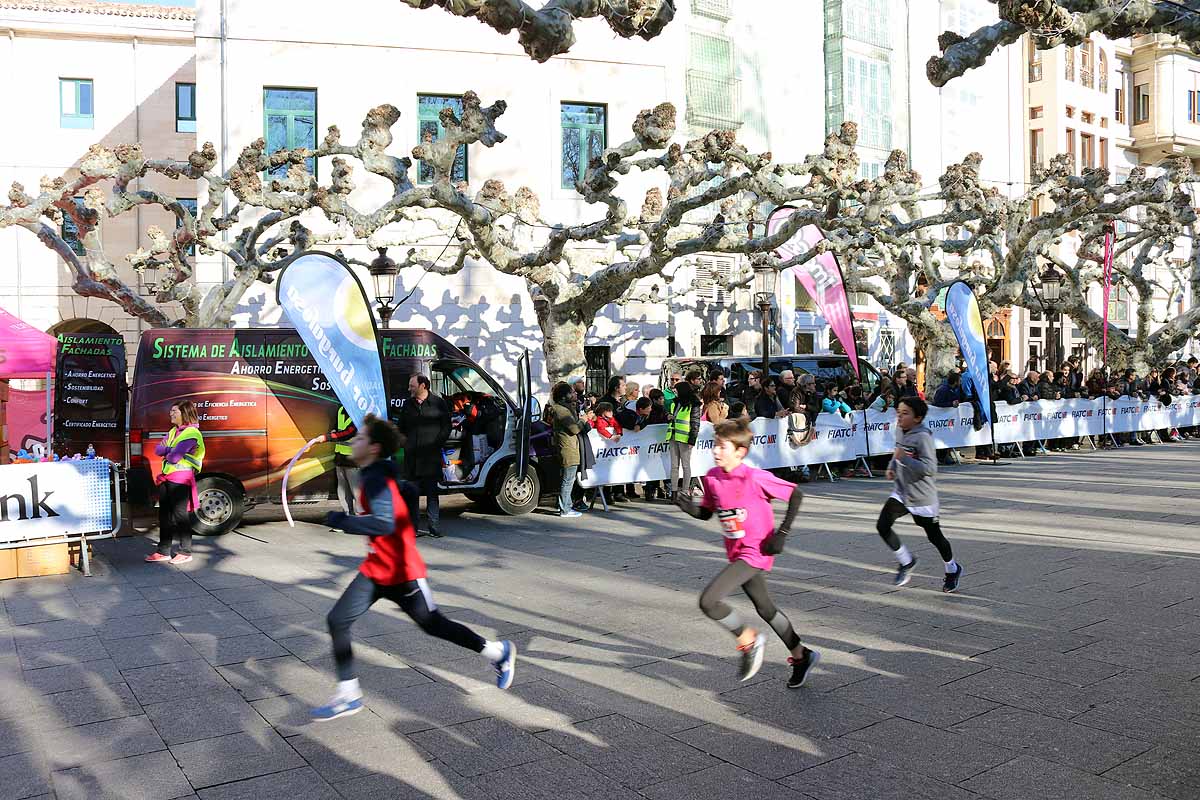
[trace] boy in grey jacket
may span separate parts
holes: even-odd
[[[907,514],[911,514],[915,523],[924,530],[929,540],[939,552],[945,564],[944,592],[954,592],[964,571],[954,558],[951,546],[942,533],[939,522],[939,507],[936,483],[937,462],[936,449],[931,432],[922,424],[929,407],[919,397],[906,397],[897,402],[896,448],[886,476],[894,481],[894,489],[881,511],[877,524],[878,533],[893,552],[899,564],[894,583],[898,587],[907,584],[917,560],[899,539],[893,529],[894,521]]]

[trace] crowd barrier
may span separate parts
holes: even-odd
[[[993,435],[997,444],[1200,426],[1200,395],[1177,397],[1169,406],[1152,399],[1083,399],[1029,402],[1013,405],[997,403]],[[895,411],[854,411],[846,417],[825,413],[819,414],[811,440],[800,446],[789,441],[787,419],[756,419],[749,424],[755,437],[746,463],[766,469],[849,461],[889,453],[895,449]],[[665,425],[654,425],[635,433],[625,433],[617,443],[602,438],[594,429],[589,435],[596,458],[594,466],[580,482],[587,487],[666,479],[670,467]],[[986,424],[976,431],[972,407],[965,403],[955,408],[930,408],[926,420],[938,448],[958,448],[992,444],[993,427]],[[691,459],[692,475],[702,475],[714,466],[712,451],[714,445],[713,426],[703,422]]]

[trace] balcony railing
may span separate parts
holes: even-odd
[[[1082,85],[1088,88],[1094,88],[1093,72],[1091,68],[1080,68],[1080,81]]]
[[[704,16],[724,21],[730,20],[732,15],[731,4],[731,0],[693,0],[691,5],[693,14]]]
[[[1075,67],[1074,60],[1073,59],[1065,61],[1065,78],[1071,81],[1075,81]]]
[[[1106,94],[1108,90],[1108,78],[1107,74],[1101,73],[1098,80],[1098,88],[1100,92]]]
[[[735,129],[742,125],[742,110],[739,78],[718,75],[698,70],[687,70],[687,110],[686,117],[689,124],[726,129]]]
[[[1043,68],[1042,61],[1038,61],[1029,64],[1028,67],[1029,76],[1028,78],[1029,82],[1034,82],[1042,80]]]

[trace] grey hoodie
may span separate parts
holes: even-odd
[[[907,454],[902,459],[893,458],[888,468],[894,471],[896,492],[908,509],[920,508],[938,510],[938,500],[936,481],[936,448],[930,431],[922,422],[907,432],[896,426],[896,442]]]

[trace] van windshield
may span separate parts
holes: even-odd
[[[477,368],[471,365],[452,362],[436,362],[433,366],[431,379],[432,389],[435,393],[444,397],[463,392],[490,394],[498,394],[495,388],[480,372]]]

